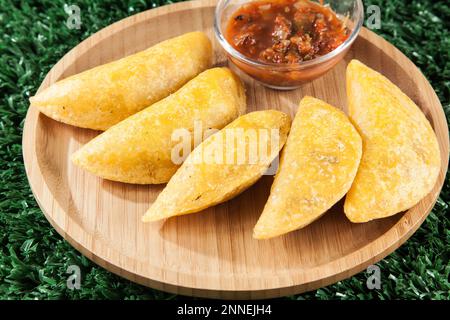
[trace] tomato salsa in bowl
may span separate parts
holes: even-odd
[[[287,90],[297,88],[302,84],[320,76],[329,70],[342,59],[359,33],[363,20],[363,6],[361,0],[334,0],[326,1],[294,0],[257,0],[253,1],[225,0],[220,0],[216,8],[215,23],[214,27],[217,38],[227,53],[228,57],[239,69],[268,87]]]

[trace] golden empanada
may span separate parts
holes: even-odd
[[[318,218],[343,197],[350,187],[355,176],[360,161],[362,149],[361,138],[345,114],[336,108],[320,100],[310,97],[304,97],[301,101],[285,146],[282,152],[280,166],[274,180],[268,200],[260,217],[254,229],[254,239],[265,239],[275,237],[306,226]]]
[[[101,130],[105,130],[135,113],[147,107],[174,92],[197,75],[211,66],[212,60],[212,49],[210,41],[203,32],[192,32],[162,42],[148,49],[113,62],[108,63],[69,77],[57,82],[30,99],[31,105],[49,117],[62,122],[79,127]]]
[[[361,135],[363,142],[363,154],[360,166],[354,182],[346,198],[344,210],[348,218],[353,222],[365,222],[373,219],[387,217],[408,209],[417,203],[432,190],[438,176],[440,165],[440,153],[437,139],[428,121],[416,104],[397,87],[385,77],[356,60],[352,60],[348,66],[347,71],[347,90],[349,106],[349,115]]]
[[[155,184],[167,182],[182,162],[174,161],[172,153],[180,143],[177,132],[200,133],[200,143],[204,133],[210,129],[221,129],[246,111],[246,100],[244,88],[239,78],[226,68],[214,68],[205,71],[189,82],[175,93],[115,125],[92,140],[74,154],[71,159],[75,164],[103,178],[116,181],[141,184]],[[192,139],[189,135],[189,147]],[[190,150],[181,156],[185,157]]]
[[[223,129],[210,137],[202,143],[189,155],[184,163],[171,179],[142,219],[146,222],[158,220],[170,217],[197,212],[232,198],[254,184],[266,171],[285,143],[290,126],[289,116],[281,112],[273,110],[257,111],[241,116]]]

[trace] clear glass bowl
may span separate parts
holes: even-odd
[[[245,56],[234,48],[225,38],[224,32],[231,16],[238,8],[244,4],[253,1],[239,0],[219,0],[215,12],[215,17],[214,28],[216,37],[226,52],[230,61],[239,69],[264,85],[271,88],[283,90],[288,90],[297,88],[303,84],[323,75],[340,61],[345,55],[357,37],[363,23],[364,15],[363,4],[361,0],[326,0],[322,2],[328,5],[339,17],[348,19],[346,24],[350,31],[349,37],[338,47],[334,50],[324,55],[311,60],[293,64],[278,64],[262,62]]]

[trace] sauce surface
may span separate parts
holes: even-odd
[[[330,8],[307,0],[261,0],[245,4],[232,15],[228,23],[225,34],[227,41],[238,51],[247,57],[260,61],[278,64],[291,64],[310,60],[328,53],[335,49],[349,37],[349,30]]]

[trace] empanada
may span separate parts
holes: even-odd
[[[361,135],[363,142],[363,154],[360,166],[354,182],[345,200],[344,210],[348,218],[353,222],[364,222],[374,219],[386,217],[408,209],[417,203],[432,190],[438,176],[440,168],[440,153],[437,139],[429,122],[416,104],[397,87],[385,77],[356,60],[352,60],[347,68],[347,90],[349,106],[349,115]]]
[[[75,126],[99,130],[104,130],[145,108],[174,92],[197,75],[211,66],[212,60],[212,49],[210,41],[203,32],[192,32],[162,42],[140,52],[69,77],[57,82],[30,99],[31,106],[53,119]]]
[[[72,156],[72,161],[77,165],[103,178],[116,181],[140,184],[157,184],[167,182],[182,162],[174,161],[172,151],[183,141],[179,141],[183,136],[177,137],[176,132],[185,132],[193,136],[198,133],[200,137],[200,143],[204,133],[209,129],[221,129],[246,111],[246,100],[244,88],[239,78],[226,68],[214,68],[205,71],[190,81],[175,93],[117,124],[90,141]],[[187,156],[189,149],[183,157]],[[189,139],[189,145],[193,139]]]
[[[356,174],[362,151],[361,139],[358,133],[344,113],[338,109],[320,100],[307,96],[302,99],[285,146],[282,152],[280,166],[274,180],[268,200],[260,217],[254,229],[254,239],[266,239],[281,235],[306,226],[318,218],[344,196],[349,189]]]
[[[281,112],[273,110],[257,111],[241,116],[223,129],[210,137],[202,143],[189,155],[184,163],[171,179],[143,218],[144,222],[152,221],[197,212],[235,197],[256,182],[266,171],[285,143],[290,126],[289,116]]]

